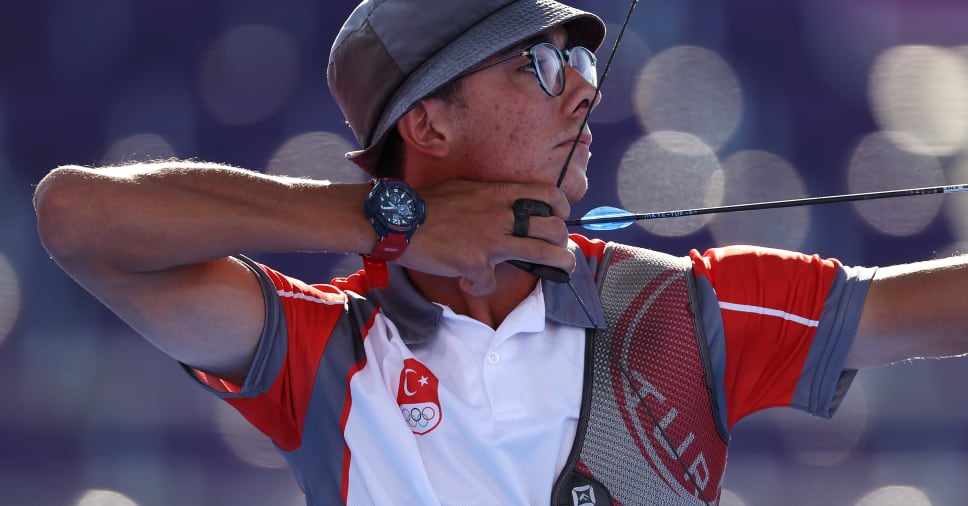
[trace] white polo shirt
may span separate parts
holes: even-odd
[[[354,457],[349,471],[348,504],[455,504],[494,505],[547,503],[552,488],[572,449],[580,408],[584,362],[585,329],[546,321],[541,283],[496,329],[444,307],[437,334],[423,344],[406,346],[393,323],[380,313],[365,340],[367,364],[349,383],[352,406],[343,433]],[[407,425],[386,418],[387,412],[405,417]]]

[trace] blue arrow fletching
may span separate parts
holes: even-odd
[[[588,230],[613,230],[626,227],[634,223],[634,214],[622,209],[608,206],[603,206],[593,209],[583,216],[581,220],[581,225]],[[587,223],[586,220],[593,221]]]

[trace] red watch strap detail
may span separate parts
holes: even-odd
[[[363,264],[367,279],[371,287],[376,288],[384,288],[388,287],[388,270],[385,260],[379,260],[366,255],[362,255]]]
[[[363,259],[364,268],[371,286],[375,288],[386,288],[388,285],[388,271],[386,262],[395,260],[403,253],[407,245],[407,240],[405,234],[399,233],[390,233],[381,240],[377,242],[371,254],[367,255],[362,255]]]
[[[391,261],[395,260],[402,255],[408,243],[405,234],[401,233],[389,233],[381,240],[377,241],[372,252],[367,256],[376,260]]]

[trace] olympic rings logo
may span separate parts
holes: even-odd
[[[410,408],[401,408],[401,412],[405,421],[406,421],[411,428],[426,428],[437,418],[437,410],[432,406],[428,406],[421,408],[414,407]]]

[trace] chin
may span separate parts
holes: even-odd
[[[583,198],[586,193],[587,189],[583,189],[581,192],[575,195],[569,193],[567,196],[568,200],[570,204],[573,204],[579,201]]]
[[[576,182],[573,178],[566,178],[563,184],[563,190],[568,200],[572,204],[582,199],[588,191],[588,181],[586,177],[582,176],[580,182]]]

